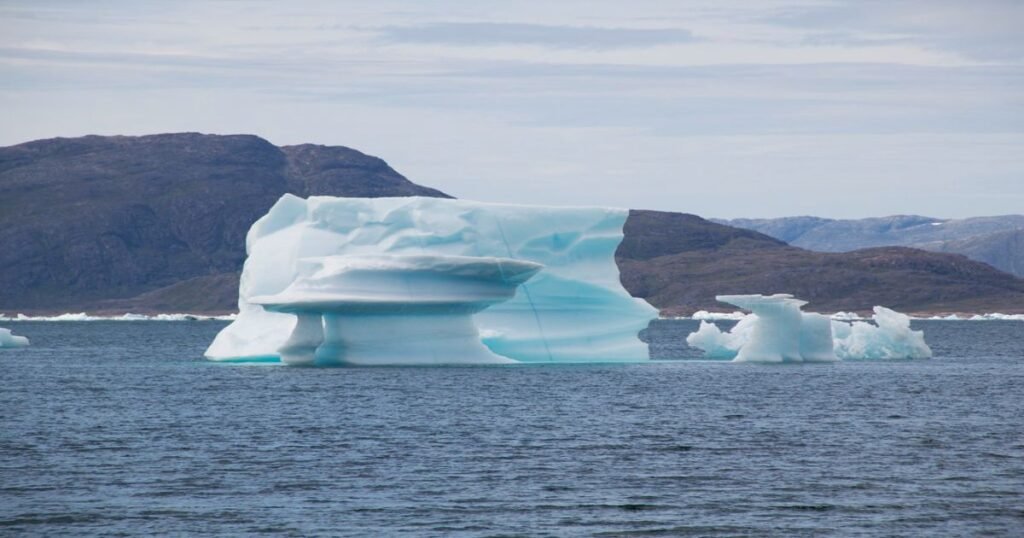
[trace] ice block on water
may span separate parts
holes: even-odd
[[[8,329],[4,328],[0,328],[0,348],[16,348],[29,346],[29,339],[25,337],[15,335]]]
[[[637,336],[658,313],[643,300],[631,297],[621,285],[613,254],[621,241],[627,209],[521,206],[432,198],[300,198],[286,194],[248,231],[246,260],[240,283],[238,318],[218,335],[205,354],[212,360],[248,360],[286,356],[299,363],[386,364],[402,363],[635,361],[648,359],[648,348]],[[319,310],[321,325],[285,303],[302,301],[302,294],[315,292],[349,303]],[[398,317],[350,304],[360,294],[365,303],[390,303],[406,313]],[[433,297],[443,305],[426,312],[422,305]],[[470,350],[470,336],[479,340]],[[441,319],[446,310],[454,317]]]
[[[913,359],[928,358],[932,356],[932,351],[925,341],[923,332],[910,330],[910,316],[876,305],[872,319],[875,325],[859,321],[851,323],[833,322],[836,353],[843,358],[878,359]]]
[[[728,295],[715,297],[720,301],[735,305],[750,311],[731,331],[723,332],[713,324],[702,321],[698,330],[687,337],[687,344],[704,350],[707,358],[730,359],[740,362],[829,362],[841,359],[898,359],[931,357],[931,351],[925,342],[923,332],[910,330],[910,317],[882,307],[875,307],[874,325],[858,321],[851,324],[819,314],[800,311],[806,302],[785,294],[769,295]]]

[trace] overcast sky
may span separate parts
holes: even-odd
[[[348,146],[383,158],[410,179],[462,198],[520,203],[621,206],[691,212],[715,217],[812,215],[850,217],[913,213],[944,217],[1024,212],[1024,1],[706,1],[373,1],[359,2],[180,1],[0,2],[0,146],[56,136],[174,132],[254,133],[276,144],[313,143]]]

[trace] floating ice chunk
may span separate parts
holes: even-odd
[[[527,282],[519,285],[512,297],[472,315],[472,328],[453,323],[444,331],[432,330],[430,322],[420,324],[421,345],[387,351],[393,358],[402,353],[425,355],[436,352],[436,362],[459,362],[455,349],[442,350],[440,342],[449,334],[462,338],[471,329],[492,354],[522,362],[646,361],[648,348],[637,336],[658,313],[644,301],[631,297],[621,285],[613,254],[621,241],[627,210],[600,208],[561,208],[491,204],[435,198],[350,198],[312,197],[307,200],[286,194],[250,230],[246,242],[248,256],[240,282],[238,318],[218,335],[205,354],[212,360],[241,360],[277,357],[296,326],[295,315],[270,311],[253,302],[254,297],[274,296],[286,290],[303,276],[302,259],[332,256],[440,256],[507,259],[538,263],[544,268]],[[347,319],[350,327],[358,326],[367,339],[364,346],[382,349],[391,343],[386,337],[389,326],[367,316]],[[324,323],[324,342],[315,353],[317,359],[328,354],[345,363],[344,351],[324,352],[335,328],[328,314]],[[445,279],[437,274],[414,281],[407,292],[422,293]],[[376,288],[372,295],[378,299],[396,290],[392,287]],[[415,326],[403,322],[401,329],[410,335]],[[299,331],[308,336],[308,326]]]
[[[926,319],[932,320],[947,321],[961,321],[965,319],[956,314],[951,314],[944,316],[933,316]]]
[[[730,313],[712,312],[701,310],[694,313],[690,317],[690,319],[707,321],[724,320],[735,320],[737,321],[742,319],[747,315],[738,311]]]
[[[702,321],[697,331],[687,336],[686,341],[690,346],[704,350],[705,358],[716,359],[734,359],[742,346],[748,339],[751,330],[757,322],[757,315],[749,314],[743,316],[730,331],[722,331],[713,323]]]
[[[129,313],[119,315],[107,316],[91,315],[84,313],[66,313],[53,316],[31,316],[19,313],[13,318],[0,313],[0,321],[41,321],[54,322],[77,321],[194,321],[217,320],[230,321],[236,318],[237,314],[217,315],[206,315],[178,313],[149,315]]]
[[[863,322],[856,322],[849,324],[837,322],[833,324],[836,354],[842,359],[915,359],[930,358],[933,353],[925,341],[923,332],[910,329],[910,316],[876,305],[873,317],[874,325]]]
[[[831,319],[841,321],[852,321],[863,320],[864,318],[858,314],[853,312],[847,312],[842,311],[833,313],[830,317]]]
[[[54,316],[29,316],[22,314],[18,314],[15,320],[20,321],[93,321],[103,319],[96,316],[91,316],[83,312],[81,313],[66,313]]]
[[[726,295],[715,299],[752,311],[756,318],[734,360],[738,362],[781,362],[832,361],[837,360],[831,348],[832,335],[830,321],[819,314],[804,314],[799,308],[807,303],[784,293],[770,296],[754,295]]]
[[[968,318],[973,321],[1024,321],[1024,314],[1013,314],[991,313],[976,315]]]
[[[26,337],[14,335],[9,329],[4,328],[0,328],[0,348],[17,348],[30,346],[29,339]]]
[[[821,314],[804,312],[799,309],[806,303],[789,295],[778,294],[772,296],[750,295],[718,296],[718,300],[750,310],[753,314],[746,316],[730,332],[723,332],[711,323],[702,322],[698,330],[687,337],[687,344],[704,350],[707,358],[732,359],[739,362],[829,362],[841,359],[881,359],[926,358],[931,356],[931,351],[926,344],[922,332],[910,330],[910,317],[882,307],[874,307],[873,324],[861,322],[846,323]]]
[[[927,317],[915,317],[911,319],[935,321],[1024,321],[1024,314],[985,313],[972,315],[962,314],[956,314],[938,315]]]

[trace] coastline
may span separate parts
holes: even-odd
[[[237,312],[214,311],[210,312],[125,312],[95,311],[89,312],[27,311],[12,313],[0,312],[0,322],[67,322],[90,321],[233,321],[237,316]],[[943,321],[1024,321],[1024,311],[1006,313],[994,312],[968,312],[927,311],[906,313],[912,320]],[[717,312],[699,311],[689,315],[660,315],[657,320],[737,321],[743,317],[743,312]],[[871,313],[861,312],[836,312],[824,314],[837,321],[862,321],[871,319]]]

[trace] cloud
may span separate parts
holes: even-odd
[[[858,46],[868,43],[915,43],[933,50],[951,51],[976,60],[1019,63],[1024,60],[1024,41],[1021,37],[1021,29],[1024,25],[1024,3],[1016,0],[977,0],[967,3],[954,0],[935,0],[924,4],[905,0],[881,3],[853,2],[824,5],[789,7],[770,10],[758,14],[758,20],[762,23],[806,31],[805,44],[828,42],[848,46]]]
[[[1024,60],[1015,60],[1023,49],[1024,2],[786,0],[689,0],[490,2],[383,0],[358,6],[328,1],[289,3],[244,0],[153,3],[107,0],[100,3],[8,4],[0,4],[0,144],[89,133],[136,134],[171,131],[250,132],[280,143],[346,144],[385,158],[412,179],[465,197],[512,202],[628,205],[726,216],[813,213],[848,216],[900,212],[954,215],[1016,211],[1024,194],[1020,150],[1024,129]]]
[[[645,47],[659,45],[689,43],[699,40],[690,31],[678,28],[634,28],[583,26],[564,26],[518,23],[476,22],[438,22],[428,24],[400,26],[386,26],[378,29],[379,35],[386,40],[393,42],[438,44],[462,46],[497,45],[533,45],[557,48],[584,49],[608,49]]]

